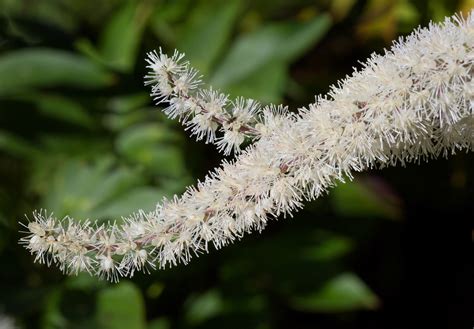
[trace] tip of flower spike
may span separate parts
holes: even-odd
[[[184,60],[184,55],[176,51],[172,57],[167,56],[160,48],[159,52],[155,51],[148,53],[147,60],[149,72],[145,77],[145,85],[152,85],[151,97],[158,103],[168,103],[167,107],[163,109],[164,113],[172,119],[177,118],[198,141],[204,139],[206,143],[217,143],[217,149],[227,155],[232,152],[239,153],[241,145],[247,138],[254,139],[259,136],[259,131],[255,127],[259,122],[259,114],[261,107],[259,103],[251,99],[238,98],[229,103],[228,96],[211,88],[203,90],[199,88],[202,82],[198,71],[190,67],[188,62]],[[218,134],[223,134],[218,138]]]
[[[42,210],[33,212],[33,220],[23,225],[26,229],[24,237],[19,240],[35,257],[35,261],[49,265],[57,264],[62,271],[69,274],[77,274],[82,271],[115,282],[121,277],[132,277],[136,271],[149,272],[149,269],[155,269],[155,254],[156,248],[148,243],[156,233],[151,232],[145,221],[151,215],[140,212],[128,219],[120,227],[115,223],[103,224],[99,226],[93,225],[88,221],[78,222],[68,217],[61,220],[56,219],[53,215]],[[155,227],[155,223],[149,225]]]

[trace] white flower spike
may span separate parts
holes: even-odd
[[[472,11],[467,20],[455,15],[441,24],[432,24],[426,29],[418,29],[409,36],[394,43],[393,47],[382,56],[373,54],[363,68],[333,87],[326,97],[317,97],[316,102],[290,116],[282,107],[269,107],[263,110],[255,101],[240,99],[230,103],[226,96],[212,90],[200,91],[198,75],[177,52],[171,57],[156,51],[148,55],[150,73],[146,79],[152,86],[152,95],[160,102],[170,102],[166,113],[183,121],[188,129],[200,139],[215,143],[225,154],[238,149],[245,137],[257,140],[231,162],[225,161],[195,187],[189,187],[184,194],[158,204],[155,211],[147,213],[140,211],[120,224],[96,226],[88,222],[78,223],[68,217],[59,220],[43,211],[33,213],[34,220],[27,225],[28,233],[20,240],[39,262],[58,265],[60,269],[68,273],[89,272],[116,282],[122,276],[132,277],[135,272],[188,263],[193,255],[208,252],[210,243],[218,249],[255,230],[261,231],[271,219],[292,214],[307,200],[315,199],[339,181],[352,177],[352,173],[376,167],[392,166],[444,156],[463,150],[474,151],[474,15]]]
[[[206,143],[216,143],[218,150],[227,155],[233,152],[237,155],[241,150],[241,146],[246,139],[255,140],[261,136],[260,132],[255,125],[261,125],[266,112],[270,111],[270,107],[263,107],[256,100],[239,98],[233,101],[229,101],[228,96],[213,89],[205,90],[199,89],[201,78],[197,71],[189,66],[189,62],[183,61],[184,55],[176,51],[172,57],[163,54],[160,47],[159,52],[154,51],[149,53],[147,60],[149,72],[145,78],[145,85],[152,85],[151,95],[158,104],[167,102],[168,106],[162,111],[172,119],[178,118],[198,141],[204,139]],[[286,111],[280,110],[282,116]],[[220,138],[215,134],[220,133]]]

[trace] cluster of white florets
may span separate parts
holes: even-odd
[[[139,239],[145,232],[142,211],[130,218],[126,219],[119,229],[115,224],[104,226],[105,225],[96,226],[87,221],[81,222],[75,221],[67,217],[58,221],[52,214],[48,215],[46,211],[33,212],[33,220],[25,227],[28,229],[27,236],[20,242],[25,244],[30,251],[36,255],[35,261],[49,265],[56,262],[64,273],[77,274],[81,272],[86,272],[103,277],[111,281],[117,281],[120,276],[132,276],[137,269],[146,271],[151,268],[155,268],[155,264],[149,256],[150,248],[149,242]]]
[[[120,276],[132,276],[136,271],[188,262],[192,256],[208,251],[209,245],[220,248],[251,231],[261,231],[270,220],[282,215],[289,215],[302,206],[304,201],[316,198],[340,181],[351,177],[354,171],[421,161],[462,150],[474,150],[474,14],[465,19],[455,16],[438,25],[432,23],[428,29],[419,29],[405,39],[400,39],[383,56],[373,55],[362,69],[333,87],[327,97],[318,97],[314,103],[292,115],[282,107],[269,107],[261,112],[254,101],[241,99],[231,102],[231,109],[225,109],[228,98],[213,90],[198,91],[197,73],[182,62],[183,55],[175,53],[171,58],[162,53],[150,53],[148,60],[150,71],[146,81],[153,84],[153,96],[159,101],[167,101],[170,105],[165,111],[172,117],[180,117],[199,139],[204,137],[226,153],[241,144],[244,138],[258,135],[258,139],[231,162],[226,161],[195,187],[191,187],[182,195],[158,204],[156,210],[148,213],[139,212],[120,223],[96,227],[87,222],[78,223],[69,218],[59,220],[42,212],[34,213],[34,220],[28,224],[28,235],[21,240],[40,262],[57,263],[66,272],[88,271],[115,281]],[[215,137],[218,126],[224,136]]]
[[[155,51],[148,53],[147,61],[150,72],[145,78],[145,84],[153,86],[151,95],[158,104],[165,103],[169,105],[162,111],[172,119],[178,118],[198,141],[204,139],[206,143],[217,143],[217,149],[226,155],[239,153],[245,140],[253,141],[261,136],[261,132],[258,128],[263,126],[265,116],[269,114],[282,114],[287,111],[285,107],[281,107],[276,112],[274,106],[268,106],[262,107],[257,101],[250,99],[238,98],[232,101],[226,95],[211,88],[206,90],[200,89],[201,78],[197,71],[189,66],[189,62],[183,60],[185,55],[175,52],[171,58],[161,52],[160,48],[159,52]]]

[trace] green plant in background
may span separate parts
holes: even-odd
[[[58,217],[98,218],[103,222],[130,213],[138,208],[153,210],[156,200],[181,192],[216,163],[211,151],[186,139],[180,129],[150,105],[150,99],[143,87],[143,58],[145,51],[161,46],[186,52],[187,58],[206,76],[211,84],[227,93],[277,103],[283,100],[295,108],[310,101],[316,91],[320,92],[350,70],[347,66],[330,65],[332,71],[327,71],[321,63],[335,63],[334,48],[327,40],[339,40],[348,49],[343,52],[354,62],[380,46],[380,36],[387,41],[432,17],[441,18],[461,8],[470,9],[469,1],[436,1],[428,7],[409,1],[374,1],[334,1],[309,5],[303,1],[198,1],[102,1],[100,6],[90,1],[1,1],[0,58],[0,254],[2,265],[0,295],[0,310],[16,318],[18,326],[50,328],[127,328],[214,327],[225,323],[230,327],[277,327],[282,305],[296,314],[334,314],[333,321],[346,321],[359,310],[380,308],[380,300],[359,276],[352,259],[381,227],[399,227],[400,222],[378,221],[373,218],[403,219],[403,207],[399,196],[386,193],[386,183],[363,177],[335,189],[329,198],[310,205],[292,224],[268,228],[266,240],[247,238],[245,243],[212,256],[206,256],[182,269],[158,272],[113,286],[82,276],[68,278],[31,263],[24,251],[16,247],[18,219],[33,208],[53,209]],[[456,168],[456,185],[462,189],[465,170],[461,161]],[[317,44],[324,46],[317,60],[307,55]],[[337,38],[354,30],[358,34],[353,43]],[[242,72],[236,69],[242,62],[241,58],[253,58]],[[351,56],[356,41],[367,49]],[[110,321],[121,315],[125,320]],[[295,41],[281,46],[288,38]],[[318,216],[318,226],[311,218]],[[336,216],[345,220],[328,219]]]

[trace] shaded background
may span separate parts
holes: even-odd
[[[108,328],[112,329],[225,328],[471,328],[474,324],[473,279],[474,155],[461,154],[423,164],[356,175],[355,181],[333,189],[329,195],[306,205],[294,218],[273,222],[261,235],[254,234],[231,246],[193,260],[191,264],[111,284],[85,275],[65,277],[55,268],[34,264],[30,255],[17,244],[21,220],[34,209],[47,208],[60,217],[69,214],[77,218],[117,219],[140,208],[151,210],[161,197],[179,193],[219,163],[220,157],[213,147],[192,141],[177,123],[166,119],[152,102],[143,84],[145,52],[162,47],[170,53],[176,47],[206,76],[206,81],[232,95],[240,95],[268,102],[284,102],[294,109],[312,102],[315,94],[324,93],[374,51],[382,51],[392,40],[419,25],[474,7],[473,1],[344,0],[310,1],[269,0],[259,1],[166,1],[0,0],[0,324],[9,319],[24,328]]]

